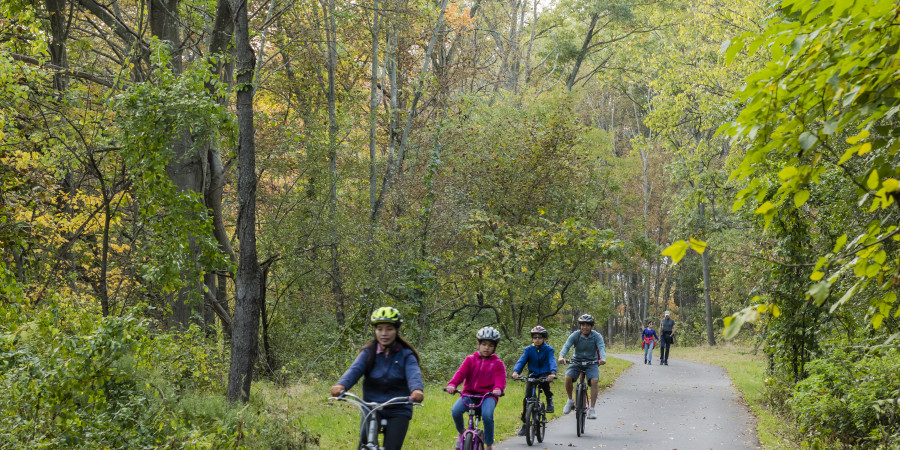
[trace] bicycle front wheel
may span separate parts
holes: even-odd
[[[474,435],[470,433],[465,436],[465,437],[463,445],[463,449],[466,450],[475,450],[475,448]]]
[[[584,399],[586,390],[583,384],[579,383],[576,389],[576,399],[575,403],[576,417],[576,433],[579,438],[583,434],[585,417],[585,403]]]
[[[537,408],[537,413],[533,416],[532,427],[535,437],[538,443],[542,443],[545,434],[546,424],[546,419],[545,412],[543,404],[538,404],[536,410]]]
[[[534,428],[535,406],[533,402],[529,402],[526,407],[525,412],[525,420],[523,426],[525,429],[525,433],[526,445],[531,446],[534,441]]]

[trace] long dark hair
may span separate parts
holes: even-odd
[[[397,334],[394,341],[398,343],[402,346],[407,348],[411,350],[417,361],[417,363],[421,363],[420,357],[416,349],[409,343],[400,336],[399,331],[399,327],[397,327]],[[373,356],[376,350],[378,342],[376,338],[373,338],[362,347],[360,351],[364,351],[369,348],[372,352],[370,356]]]

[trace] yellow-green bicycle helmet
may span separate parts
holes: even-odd
[[[403,322],[399,311],[395,308],[391,307],[380,307],[373,312],[370,319],[371,325],[376,325],[380,323],[389,323],[395,325],[398,329]]]

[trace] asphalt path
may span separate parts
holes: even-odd
[[[494,450],[527,449],[601,448],[622,449],[756,449],[760,447],[756,431],[756,419],[742,401],[725,370],[719,367],[682,360],[670,357],[668,366],[644,364],[642,355],[612,355],[632,362],[611,387],[600,394],[596,404],[597,420],[586,420],[585,433],[580,437],[576,436],[574,412],[549,422],[544,440],[528,448],[524,437],[516,437],[494,444]],[[554,382],[555,403],[558,410],[563,408],[565,396],[563,384]]]

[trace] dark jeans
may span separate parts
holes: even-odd
[[[388,421],[384,427],[384,434],[381,446],[386,450],[401,450],[408,430],[410,419],[407,411],[399,412],[387,409],[379,411],[379,417]],[[361,424],[361,437],[365,440],[367,424]]]
[[[533,390],[535,387],[534,383],[530,382],[526,382],[525,398],[523,398],[523,407],[521,419],[524,423],[525,419],[525,406],[527,402],[527,398],[533,395]],[[544,393],[547,399],[545,403],[549,403],[549,401],[553,395],[550,389],[550,382],[546,382],[544,383],[539,383],[537,387]]]
[[[669,355],[670,347],[674,339],[670,332],[668,335],[665,331],[660,341],[660,362],[667,362]]]

